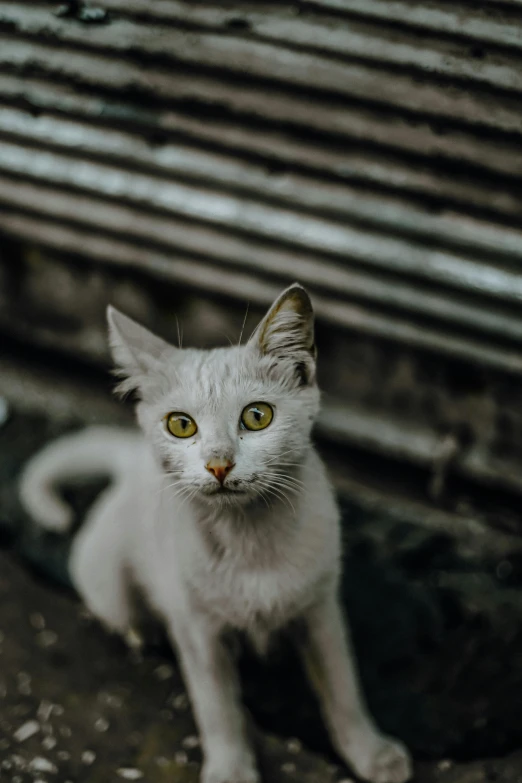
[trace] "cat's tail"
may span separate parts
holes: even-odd
[[[64,533],[69,527],[73,517],[72,510],[57,493],[55,486],[57,483],[79,478],[109,475],[114,481],[124,477],[130,458],[136,447],[138,436],[134,433],[107,427],[92,427],[81,431],[63,436],[42,449],[27,463],[22,473],[19,488],[20,499],[23,506],[33,519],[46,529]]]

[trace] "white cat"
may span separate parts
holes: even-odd
[[[127,636],[133,631],[129,585],[141,586],[153,611],[163,619],[177,652],[201,734],[204,752],[203,783],[253,783],[260,780],[241,707],[237,676],[223,634],[232,628],[245,630],[259,651],[265,650],[269,636],[297,618],[305,624],[307,642],[299,649],[318,695],[335,748],[359,776],[375,783],[402,783],[411,776],[411,762],[404,746],[380,733],[365,706],[356,675],[354,659],[337,595],[341,564],[339,512],[322,463],[311,443],[310,432],[320,404],[316,382],[313,313],[308,294],[295,283],[279,297],[246,345],[209,350],[179,349],[171,346],[113,308],[109,308],[110,344],[122,378],[120,390],[138,392],[137,417],[144,435],[97,427],[57,440],[29,462],[21,480],[21,500],[35,519],[49,529],[66,530],[72,513],[53,491],[51,483],[79,475],[109,473],[114,483],[98,499],[73,544],[69,573],[88,607],[110,629]]]

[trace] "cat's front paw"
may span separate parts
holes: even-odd
[[[244,754],[237,755],[233,754],[228,755],[220,754],[220,756],[207,758],[204,764],[201,777],[201,783],[260,783],[260,777],[253,760],[250,755]]]
[[[370,743],[364,744],[349,754],[349,760],[358,776],[372,783],[404,783],[412,777],[412,763],[408,750],[398,741],[383,735],[376,735]]]

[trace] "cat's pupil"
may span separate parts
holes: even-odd
[[[259,422],[261,419],[263,414],[257,409],[253,409],[254,416],[257,422]]]
[[[188,421],[186,418],[182,418],[181,420],[181,424],[183,431],[188,425]]]

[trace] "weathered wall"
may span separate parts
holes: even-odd
[[[251,320],[281,287],[296,277],[313,291],[319,319],[323,383],[329,395],[322,424],[327,435],[430,465],[446,453],[468,474],[519,488],[522,429],[518,387],[522,373],[522,234],[520,227],[522,196],[522,2],[468,3],[439,0],[426,4],[379,0],[260,3],[175,2],[171,0],[105,0],[99,4],[110,13],[106,23],[86,25],[73,17],[57,18],[54,2],[0,2],[0,231],[15,242],[1,246],[0,330],[25,342],[97,362],[104,361],[103,308],[109,298],[168,334],[176,335],[174,311],[185,324],[186,338],[200,342],[222,339],[220,329],[238,337],[246,301],[251,301]]]

